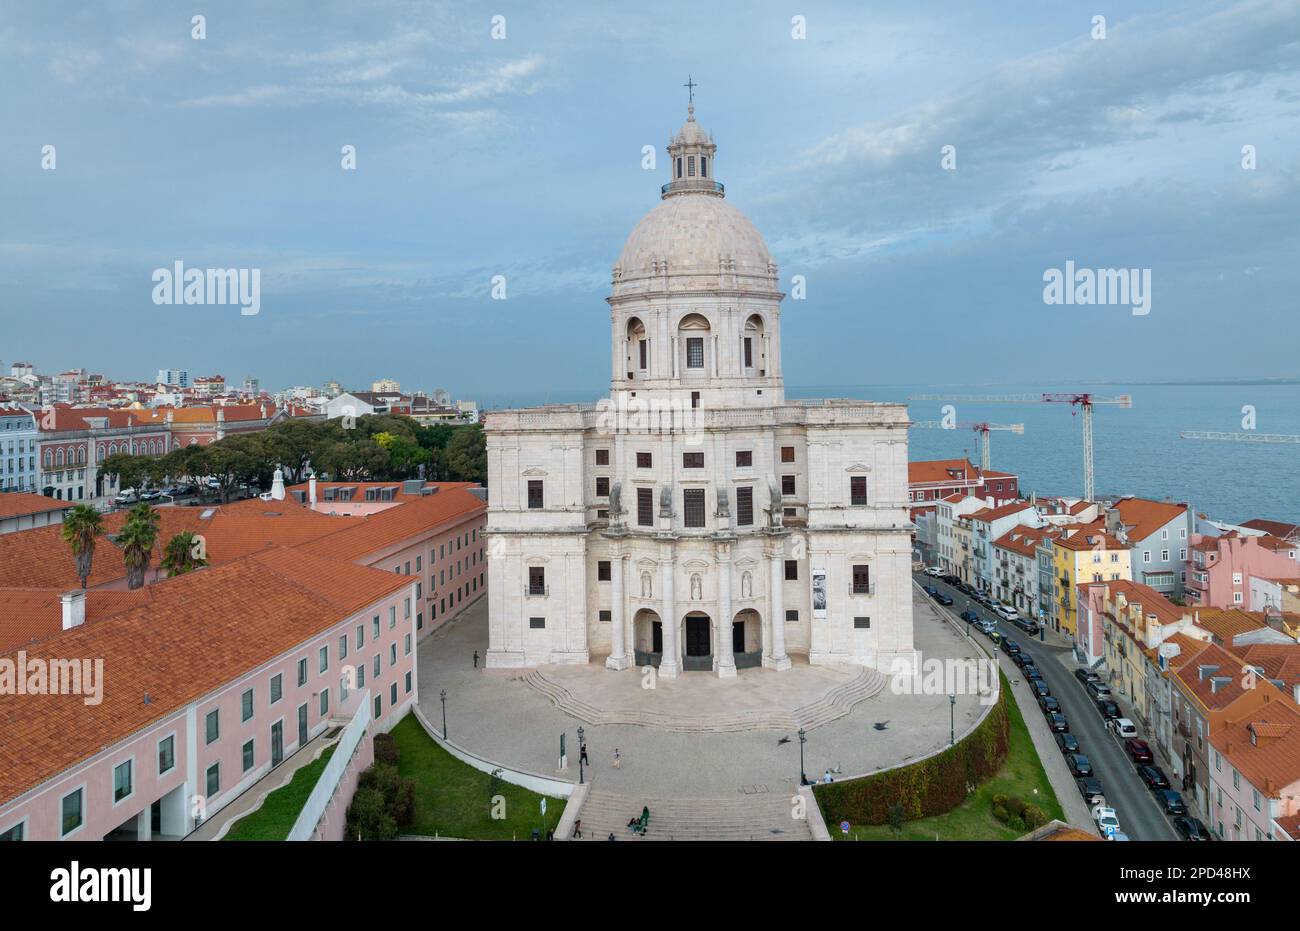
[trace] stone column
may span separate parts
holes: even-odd
[[[631,663],[626,647],[625,634],[624,556],[617,550],[611,554],[611,652],[606,661],[606,667],[615,670],[625,670]]]
[[[729,678],[737,676],[733,650],[732,631],[733,618],[731,590],[731,547],[729,543],[719,543],[717,549],[719,622],[718,620],[718,643],[715,652],[717,659],[716,671],[720,678]]]
[[[667,678],[676,678],[680,670],[680,653],[678,647],[676,609],[674,602],[674,581],[673,548],[671,544],[665,544],[661,550],[661,571],[662,607],[661,616],[663,652],[658,674]]]
[[[776,544],[770,554],[770,587],[769,606],[771,630],[771,654],[764,657],[764,666],[780,671],[790,669],[791,662],[785,651],[785,615],[783,595],[784,573],[784,548]],[[778,538],[777,543],[781,542],[784,538]]]

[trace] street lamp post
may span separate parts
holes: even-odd
[[[447,693],[445,688],[440,691],[440,696],[442,707],[442,712],[444,735],[444,742],[447,738],[446,704]]]
[[[806,742],[806,736],[804,728],[801,727],[798,732],[800,748],[800,757],[801,785],[805,786],[809,784],[805,774],[804,751],[804,745]]]
[[[584,773],[583,758],[585,754],[584,729],[581,725],[577,729],[577,733],[579,740],[579,756],[580,778],[579,783],[584,785]]]
[[[950,706],[950,745],[955,745],[955,714],[956,694],[949,694]]]
[[[965,610],[964,612],[966,616],[967,626],[967,634],[968,640],[971,636],[971,626],[973,613],[971,611],[970,601],[967,599],[965,602]]]

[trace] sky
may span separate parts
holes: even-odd
[[[162,367],[259,379],[268,390],[335,380],[358,389],[379,378],[504,404],[593,398],[608,390],[610,270],[635,222],[655,205],[669,169],[663,147],[685,117],[687,75],[695,80],[696,117],[718,144],[715,175],[767,239],[785,290],[802,274],[807,296],[782,308],[786,385],[975,384],[1295,376],[1300,257],[1300,0],[1073,2],[438,3],[389,0],[175,5],[111,0],[97,3],[9,2],[0,12],[0,360],[149,380]],[[1075,267],[1150,269],[1151,310],[1044,303],[1044,273]],[[153,271],[184,267],[260,269],[261,307],[155,304]],[[355,146],[355,171],[342,168],[343,146]],[[492,298],[493,276],[505,276],[506,299]],[[645,145],[657,148],[656,168],[643,168]]]

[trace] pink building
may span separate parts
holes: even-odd
[[[1266,703],[1210,735],[1211,827],[1223,840],[1294,840],[1300,824],[1300,711],[1292,701],[1283,699]]]
[[[1250,576],[1267,578],[1292,577],[1297,574],[1300,545],[1270,536],[1244,536],[1233,531],[1218,537],[1192,534],[1187,568],[1186,597],[1190,605],[1215,608],[1250,607]]]

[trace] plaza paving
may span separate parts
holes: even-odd
[[[586,780],[601,791],[658,798],[728,798],[740,793],[791,792],[798,784],[800,768],[798,737],[793,731],[767,727],[746,732],[686,733],[646,726],[586,723],[559,710],[547,697],[524,681],[530,670],[484,672],[481,661],[487,650],[487,598],[481,598],[457,619],[425,639],[418,648],[420,706],[436,729],[443,722],[439,693],[446,688],[449,740],[486,759],[541,775],[577,780],[577,726],[583,725],[591,761]],[[849,713],[807,731],[804,766],[810,780],[828,769],[845,777],[907,762],[947,745],[950,734],[950,705],[947,694],[898,695],[888,686],[854,705]],[[981,657],[968,639],[941,618],[927,598],[918,594],[915,601],[915,643],[925,659]],[[672,686],[674,693],[689,697],[692,684],[711,701],[721,700],[728,685],[738,686],[737,695],[744,694],[758,678],[785,675],[765,670],[742,670],[736,680],[720,683],[711,672],[684,673]],[[975,695],[959,695],[954,711],[958,738],[975,724],[984,708]],[[592,674],[638,681],[641,673],[634,669],[616,673],[594,666]],[[567,733],[569,769],[558,771],[559,734]],[[615,748],[620,750],[621,767],[611,765]],[[479,654],[479,670],[472,663],[475,649]]]

